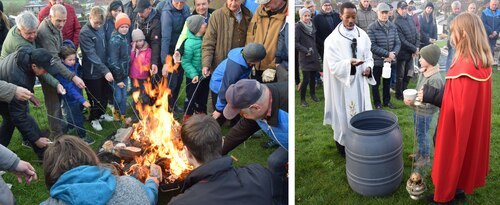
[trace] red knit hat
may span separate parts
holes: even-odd
[[[129,26],[130,28],[131,22],[127,14],[123,13],[119,13],[116,17],[115,23],[115,27],[117,30],[120,26],[125,24]]]

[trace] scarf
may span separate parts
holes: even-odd
[[[307,34],[311,35],[313,30],[313,26],[312,22],[310,22],[307,24],[302,21],[299,22],[302,24],[305,29],[307,33]]]

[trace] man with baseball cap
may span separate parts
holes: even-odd
[[[408,16],[408,4],[404,1],[400,1],[397,5],[397,10],[398,14],[395,18],[394,23],[398,29],[398,31],[401,43],[401,47],[400,51],[397,55],[397,66],[395,94],[396,99],[403,100],[403,95],[402,93],[407,87],[410,79],[413,74],[413,59],[419,52],[419,46],[420,44],[417,29],[412,17]]]
[[[210,87],[212,95],[212,103],[214,106],[213,118],[216,119],[221,126],[226,120],[221,114],[228,103],[225,96],[228,87],[242,79],[248,79],[252,71],[252,67],[263,59],[266,55],[266,50],[262,44],[254,43],[250,43],[244,47],[236,48],[229,51],[228,58],[222,61],[215,70],[210,80]],[[232,126],[240,119],[238,118],[232,121]]]
[[[0,80],[2,80],[27,89],[33,92],[33,88],[35,84],[36,76],[40,76],[46,73],[53,75],[58,73],[57,67],[55,68],[52,56],[46,49],[42,48],[34,49],[30,47],[22,47],[17,51],[7,56],[4,60],[0,62]],[[28,139],[39,159],[43,159],[43,151],[50,141],[49,139],[41,136],[42,134],[35,120],[29,114],[28,102],[14,99],[10,102],[0,102],[0,114],[3,120],[0,130],[0,143],[6,147],[8,146],[15,128],[17,128],[23,137]],[[57,82],[57,84],[51,84],[51,86],[56,87],[59,94],[66,94],[63,86]],[[36,107],[40,106],[40,101],[33,96],[30,100]]]
[[[273,197],[275,204],[287,204],[288,195],[287,193],[288,181],[286,175],[286,165],[288,162],[288,87],[286,82],[269,84],[262,84],[255,80],[247,79],[243,79],[232,85],[230,85],[225,95],[228,104],[224,109],[223,114],[227,119],[231,119],[240,114],[242,118],[237,124],[230,129],[224,140],[222,154],[225,155],[248,138],[254,133],[260,129],[268,135],[272,139],[279,143],[280,147],[272,153],[268,159],[268,167],[273,175],[274,181],[275,193]]]

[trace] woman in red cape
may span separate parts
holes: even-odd
[[[462,190],[471,195],[474,189],[485,185],[485,179],[488,173],[489,165],[489,155],[491,124],[492,71],[491,66],[493,60],[484,27],[479,17],[473,14],[463,13],[455,18],[451,25],[451,42],[455,45],[456,51],[451,67],[446,76],[446,81],[443,93],[439,118],[436,135],[434,162],[432,169],[432,179],[435,189],[434,195],[429,199],[436,203],[445,203],[453,201],[457,190]]]

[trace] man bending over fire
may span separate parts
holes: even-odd
[[[252,164],[238,168],[232,167],[233,159],[228,156],[223,156],[220,154],[222,149],[222,136],[220,127],[216,120],[210,116],[204,115],[194,115],[182,125],[181,136],[188,160],[195,168],[187,177],[181,194],[171,200],[169,205],[186,204],[234,204],[245,205],[262,204],[260,205],[272,204],[272,177],[270,171],[258,164]]]

